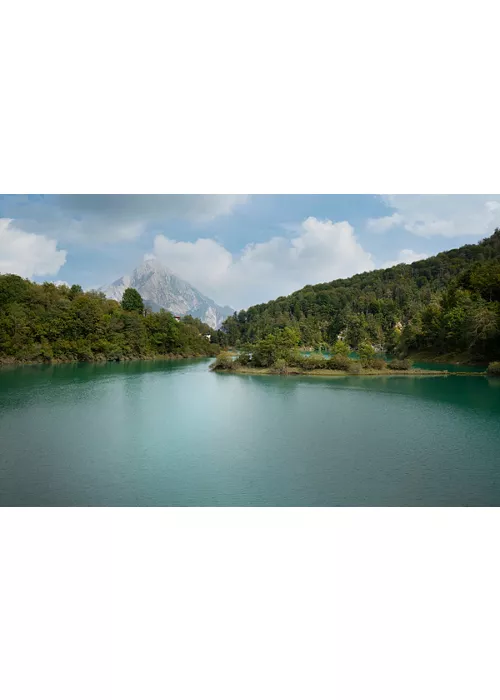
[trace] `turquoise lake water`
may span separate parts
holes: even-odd
[[[334,378],[224,375],[208,372],[208,360],[26,367],[0,370],[0,506],[73,506],[500,506],[500,381],[481,377],[348,377]]]

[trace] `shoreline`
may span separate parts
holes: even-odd
[[[174,353],[165,355],[135,356],[129,356],[116,360],[103,358],[95,358],[91,360],[54,359],[47,361],[24,361],[9,357],[0,357],[0,369],[28,366],[50,366],[74,364],[97,364],[101,365],[106,364],[121,364],[126,362],[145,361],[175,360],[188,359],[213,359],[213,355],[176,354]]]
[[[360,371],[355,373],[351,373],[347,371],[323,369],[304,370],[297,367],[290,367],[286,373],[279,373],[270,368],[261,368],[241,367],[230,369],[218,369],[210,370],[218,373],[254,375],[281,376],[310,376],[333,377],[379,376],[386,377],[413,376],[413,377],[438,376],[466,376],[485,377],[487,372],[452,372],[445,370],[429,370],[419,369],[399,370],[381,369],[383,370],[369,369],[360,369]]]

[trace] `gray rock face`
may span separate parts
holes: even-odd
[[[219,306],[212,300],[202,294],[187,282],[176,276],[156,259],[151,259],[144,262],[129,275],[123,276],[108,286],[101,287],[100,291],[104,292],[108,298],[121,301],[124,291],[129,287],[135,288],[141,295],[144,301],[154,311],[158,311],[161,307],[175,315],[183,316],[188,314],[200,319],[205,323],[213,328],[218,329],[226,318],[234,313],[233,308]]]

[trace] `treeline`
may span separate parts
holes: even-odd
[[[330,346],[340,338],[355,349],[368,341],[379,351],[404,356],[417,353],[462,355],[477,360],[497,359],[500,355],[500,229],[491,236],[475,245],[467,245],[409,265],[403,264],[387,269],[360,274],[348,279],[306,287],[286,297],[252,307],[227,319],[223,325],[229,345],[239,347],[249,343],[253,344],[279,329],[290,328],[298,333],[301,345],[319,349]]]
[[[179,323],[169,312],[153,313],[145,307],[139,294],[134,290],[127,290],[121,304],[98,292],[83,292],[80,286],[56,286],[52,283],[36,284],[15,275],[0,275],[0,360],[6,362],[94,361],[121,360],[159,356],[214,356],[220,349],[216,342],[220,334],[198,320],[186,315]]]

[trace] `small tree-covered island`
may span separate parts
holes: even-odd
[[[386,269],[360,274],[351,278],[307,287],[286,297],[252,307],[227,319],[222,328],[229,346],[239,349],[237,356],[223,353],[211,367],[216,370],[260,373],[383,374],[424,374],[423,370],[412,369],[412,358],[488,365],[489,375],[500,375],[500,232],[498,228],[492,236],[474,245],[467,245],[412,264],[402,264]],[[387,364],[379,355],[388,355],[396,358]],[[308,356],[298,352],[299,347],[315,352]],[[352,351],[356,351],[359,359],[352,360]]]
[[[374,347],[368,342],[361,343],[357,350],[357,358],[352,357],[351,349],[345,341],[339,340],[330,348],[326,348],[331,354],[320,352],[305,354],[298,347],[299,337],[296,331],[286,328],[268,336],[252,345],[248,345],[236,354],[226,351],[221,353],[210,367],[215,371],[230,371],[247,374],[309,374],[325,376],[362,375],[374,376],[387,375],[431,375],[454,374],[446,370],[429,370],[413,368],[410,358],[395,358],[387,362],[382,358],[377,356]],[[488,368],[488,374],[500,374],[500,363],[491,363]],[[469,373],[461,371],[459,376],[464,376]],[[485,373],[473,372],[474,377]]]

